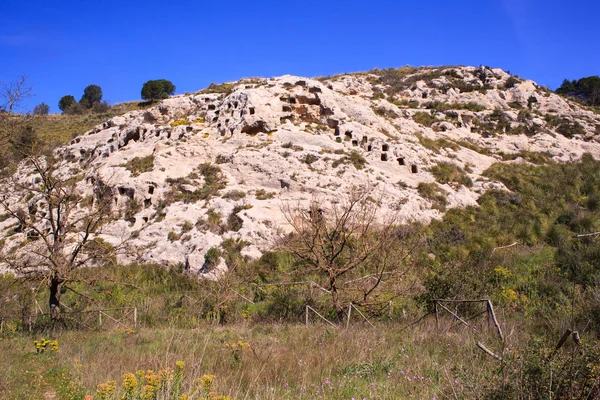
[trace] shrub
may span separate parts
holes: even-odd
[[[271,192],[267,192],[263,189],[256,190],[255,195],[255,196],[257,200],[266,200],[271,199],[275,197],[275,193]]]
[[[306,154],[303,160],[303,162],[309,165],[310,165],[319,159],[318,157],[313,154],[309,153],[307,154]]]
[[[173,231],[170,231],[167,236],[168,240],[172,242],[180,239],[181,237],[182,236]]]
[[[435,152],[436,153],[440,153],[441,149],[445,148],[449,148],[455,151],[460,150],[460,146],[453,142],[447,139],[443,138],[438,139],[434,140],[424,137],[421,133],[415,133],[415,135],[419,141],[420,144],[424,147]]]
[[[422,183],[417,186],[417,190],[420,195],[424,198],[429,200],[432,204],[432,208],[436,209],[440,211],[445,211],[446,207],[448,203],[447,198],[444,191],[438,187],[438,185],[434,183]]]
[[[211,83],[208,88],[203,90],[202,92],[205,93],[218,93],[228,95],[233,91],[234,85],[232,84],[227,83],[217,84]]]
[[[518,85],[519,81],[516,77],[510,76],[506,81],[504,85],[504,88],[507,89],[513,88],[517,83]]]
[[[514,109],[520,110],[524,108],[522,104],[516,101],[515,101],[508,104],[509,106],[510,107]]]
[[[217,265],[218,261],[221,256],[221,250],[216,247],[212,247],[206,252],[205,257],[205,263],[208,269],[209,268],[214,267]]]
[[[173,185],[172,189],[165,195],[165,202],[168,204],[178,201],[182,201],[185,203],[193,203],[202,200],[208,200],[212,197],[218,195],[220,191],[226,187],[227,180],[218,166],[207,163],[203,163],[197,169],[198,172],[193,172],[186,178],[172,179],[168,178],[167,182]],[[191,183],[191,179],[197,179],[199,173],[205,178],[202,187],[196,189],[192,192],[184,190],[183,185]]]
[[[222,197],[226,199],[229,199],[234,201],[238,201],[246,197],[246,193],[242,191],[238,190],[231,190],[223,195]]]
[[[556,131],[558,133],[568,138],[572,138],[576,135],[585,135],[586,132],[583,126],[576,121],[571,121],[565,118],[563,118],[560,123]]]
[[[43,102],[34,107],[33,114],[36,115],[43,116],[48,115],[49,111],[49,106]]]
[[[141,90],[141,95],[142,99],[150,101],[154,101],[166,98],[174,93],[176,88],[174,84],[170,80],[160,79],[158,80],[150,80],[145,82]]]
[[[434,176],[438,182],[442,184],[446,184],[452,182],[456,182],[465,186],[470,187],[474,184],[472,181],[467,175],[463,169],[452,163],[446,162],[441,162],[431,168],[430,171]]]
[[[86,113],[86,108],[81,104],[77,102],[73,103],[67,108],[63,111],[63,114],[70,115],[80,115]]]
[[[433,123],[443,121],[433,116],[432,114],[424,112],[416,112],[413,116],[413,120],[419,124],[429,127],[433,124]]]
[[[76,102],[75,98],[71,95],[64,95],[59,101],[58,106],[61,111],[66,112],[66,110],[70,108],[70,106],[76,103]]]
[[[367,163],[365,158],[357,151],[353,150],[350,154],[339,159],[334,161],[332,164],[332,167],[335,168],[342,164],[346,164],[350,163],[358,170],[362,170]]]
[[[239,205],[235,206],[227,220],[227,231],[233,231],[237,232],[241,229],[243,225],[243,221],[238,215],[239,211],[246,210],[252,207],[249,205]]]
[[[123,166],[132,173],[132,176],[138,176],[143,173],[148,172],[153,170],[154,164],[154,155],[150,155],[145,157],[136,157],[128,161]]]
[[[97,114],[101,114],[105,113],[109,111],[111,107],[106,101],[102,101],[104,102],[98,102],[93,104],[92,107],[92,112]]]

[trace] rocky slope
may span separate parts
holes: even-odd
[[[104,227],[101,237],[113,243],[128,237],[128,246],[135,251],[121,260],[170,264],[185,263],[191,270],[204,272],[204,255],[210,247],[218,247],[225,238],[243,239],[249,243],[242,253],[256,257],[287,227],[281,210],[288,204],[307,204],[311,201],[337,202],[357,185],[366,186],[380,206],[381,214],[397,213],[404,221],[437,219],[447,207],[473,206],[484,191],[504,186],[481,175],[494,162],[533,162],[544,158],[568,163],[588,152],[600,159],[600,116],[540,87],[533,82],[513,77],[499,69],[464,67],[406,68],[315,79],[287,76],[268,79],[246,79],[229,84],[215,85],[197,93],[172,97],[145,111],[135,111],[110,119],[56,151],[71,162],[65,173],[78,173],[78,167],[92,161],[79,184],[83,195],[91,193],[91,181],[98,178],[114,188],[114,208],[123,218]],[[0,223],[0,235],[7,235],[4,251],[15,247],[26,233],[14,234],[15,219],[9,218]],[[22,168],[19,179],[34,179]],[[28,200],[15,195],[14,202]]]

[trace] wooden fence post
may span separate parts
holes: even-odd
[[[351,311],[352,303],[350,303],[348,307],[347,319],[346,328],[347,329],[348,329],[351,315]]]
[[[102,325],[102,311],[99,311],[99,327],[103,326]]]
[[[134,328],[137,328],[137,307],[135,307],[134,310]]]
[[[309,307],[310,306],[306,305],[305,312],[305,325],[308,329],[309,316],[308,315]]]
[[[501,340],[502,341],[504,341],[504,337],[502,331],[498,322],[495,315],[494,311],[493,306],[490,300],[488,298],[487,302],[488,304],[488,308],[490,312],[492,320],[495,326]]]

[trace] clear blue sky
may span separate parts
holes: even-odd
[[[315,76],[407,65],[484,65],[500,67],[553,88],[559,86],[563,78],[576,78],[600,74],[600,3],[596,0],[449,0],[411,1],[393,0],[347,1],[307,0],[250,1],[228,0],[198,1],[76,0],[52,1],[0,0],[0,73],[5,81],[26,73],[38,96],[25,104],[24,112],[43,100],[51,106],[51,112],[58,112],[57,103],[61,95],[70,94],[79,99],[85,86],[95,84],[102,86],[105,99],[112,103],[139,99],[142,84],[149,79],[170,79],[177,86],[177,94],[200,89],[211,83],[255,76],[269,77],[288,73],[305,76]]]

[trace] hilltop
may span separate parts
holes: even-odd
[[[249,242],[241,254],[255,258],[272,247],[281,233],[289,229],[282,210],[289,204],[307,205],[317,199],[325,204],[337,202],[360,185],[370,191],[382,217],[396,213],[402,222],[426,222],[442,216],[449,208],[477,205],[478,198],[490,189],[507,190],[503,184],[484,173],[493,163],[574,163],[586,153],[600,159],[600,115],[527,80],[512,76],[501,69],[468,67],[405,68],[312,79],[292,76],[247,79],[219,85],[192,94],[174,96],[144,110],[135,110],[109,119],[56,150],[56,154],[68,162],[63,173],[78,177],[82,197],[92,195],[92,183],[100,181],[113,189],[114,207],[121,217],[103,227],[101,237],[111,244],[127,239],[129,250],[119,261],[184,266],[209,277],[226,268],[223,259],[215,272],[206,270],[205,254],[228,238]],[[0,229],[6,235],[4,249],[13,249],[27,232],[14,233],[15,218],[3,218]],[[21,182],[32,178],[24,165],[16,175]],[[22,194],[14,193],[13,202],[23,202]]]

